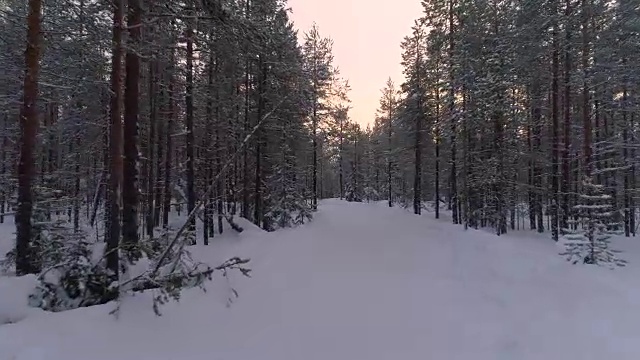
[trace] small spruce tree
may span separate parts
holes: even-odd
[[[575,264],[580,263],[610,266],[624,266],[626,261],[618,257],[619,251],[610,248],[610,237],[621,234],[621,223],[617,223],[611,195],[605,193],[605,186],[595,183],[591,177],[586,177],[583,182],[583,190],[579,197],[579,203],[574,208],[579,217],[581,223],[564,230],[563,241],[566,250],[560,254],[566,256],[567,260]]]

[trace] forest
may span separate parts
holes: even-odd
[[[3,261],[4,269],[16,275],[40,274],[37,290],[30,300],[35,306],[54,311],[105,303],[124,293],[158,289],[157,304],[179,297],[181,289],[201,285],[215,273],[235,270],[249,276],[250,259],[235,256],[215,267],[191,261],[190,245],[208,245],[225,232],[242,232],[240,217],[269,232],[312,222],[320,200],[337,198],[352,202],[382,202],[439,218],[444,211],[462,229],[484,229],[501,236],[513,230],[530,229],[567,246],[562,255],[574,263],[625,265],[608,241],[614,235],[635,236],[638,226],[636,173],[640,128],[640,5],[632,0],[422,0],[423,8],[401,45],[405,81],[396,85],[390,78],[381,91],[379,111],[366,127],[350,118],[349,82],[333,59],[332,42],[316,25],[299,33],[290,19],[286,0],[49,0],[0,0],[0,222],[15,220],[15,245]],[[137,263],[149,264],[146,270],[134,272]]]

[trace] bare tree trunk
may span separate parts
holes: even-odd
[[[214,72],[213,67],[216,62],[212,53],[210,53],[208,58],[207,71],[207,75],[206,104],[205,109],[206,115],[205,122],[205,136],[207,140],[212,138],[213,114],[213,94]],[[209,235],[213,235],[211,222],[212,218],[212,198],[205,198],[204,200],[203,233],[203,241],[204,245],[209,245]],[[210,147],[206,147],[204,151],[205,163],[204,167],[205,179],[205,183],[207,187],[212,186],[211,181],[213,181],[212,164],[211,165],[212,159]]]
[[[628,109],[628,92],[626,80],[623,80],[622,99],[622,109],[621,109],[623,120],[622,118],[623,134],[623,166],[625,167],[629,166],[629,129],[628,117],[627,113]],[[630,236],[632,231],[630,227],[631,223],[630,214],[630,206],[631,204],[630,199],[631,195],[629,190],[630,186],[630,180],[629,171],[626,169],[623,173],[623,190],[624,212],[624,232],[626,237]],[[623,67],[627,60],[623,59]]]
[[[537,158],[540,154],[542,146],[542,131],[543,125],[541,120],[542,118],[541,104],[542,98],[539,80],[535,79],[533,87],[533,107],[532,112],[534,150],[533,154]],[[534,210],[537,220],[536,228],[539,233],[544,233],[543,200],[542,177],[542,167],[539,161],[534,160],[533,165],[533,185],[535,188],[535,205]]]
[[[190,214],[195,207],[195,192],[194,153],[193,98],[193,30],[189,21],[187,22],[186,39],[187,43],[186,64],[187,69],[186,76],[186,96],[185,100],[186,108],[186,132],[187,130],[186,140],[187,172],[187,213]],[[189,227],[189,231],[195,234],[196,226],[196,222],[195,217],[190,220]],[[194,236],[194,244],[196,241]]]
[[[168,78],[168,115],[166,131],[165,162],[164,169],[165,167],[164,178],[163,218],[162,222],[164,229],[168,228],[169,215],[171,210],[171,201],[172,197],[171,186],[171,168],[173,152],[172,134],[175,115],[174,96],[174,76],[173,72],[175,69],[175,54],[173,49],[171,49],[170,60],[169,59],[170,64]]]
[[[124,0],[113,0],[113,6],[114,10],[113,17],[112,52],[111,86],[109,136],[109,174],[106,204],[105,234],[107,267],[116,281],[118,280],[119,272],[119,256],[117,251],[120,241],[121,232],[120,217],[121,185],[123,168],[122,149],[122,111],[121,107],[122,95],[122,63],[124,52],[123,47],[124,15]]]
[[[559,91],[559,73],[558,24],[554,22],[552,36],[552,100],[551,98],[552,106],[552,173],[551,177],[552,187],[551,222],[552,237],[554,241],[559,241],[559,231],[558,227],[559,223],[558,213],[559,207],[558,171],[559,159],[559,124],[558,113]]]
[[[75,142],[77,148],[76,153],[76,157],[74,179],[74,185],[73,216],[73,224],[74,232],[78,232],[79,228],[81,199],[80,188],[80,178],[81,166],[80,164],[81,160],[81,156],[79,151],[81,142],[80,136],[77,133],[76,137]]]
[[[242,198],[243,196],[242,209],[242,217],[249,220],[249,181],[248,158],[248,146],[243,147],[243,148],[243,191]],[[249,106],[250,106],[249,97],[250,85],[249,78],[250,68],[250,63],[248,59],[248,54],[245,64],[245,85],[244,121],[244,127],[245,137],[250,131]]]
[[[9,115],[8,111],[5,111],[3,117],[2,138],[0,144],[0,176],[2,176],[2,182],[0,182],[1,187],[0,190],[0,224],[4,222],[4,214],[6,210],[8,182],[6,178],[7,176],[7,157],[8,127]]]
[[[139,48],[142,22],[142,12],[140,0],[129,0],[128,19],[128,27],[130,44],[128,45],[125,60],[126,75],[125,80],[124,107],[124,121],[123,142],[124,152],[122,193],[123,197],[122,228],[122,239],[131,260],[137,260],[140,255],[137,248],[138,240],[138,217],[137,219],[139,201],[138,186],[138,149],[137,145],[138,135],[139,100],[140,91],[139,87],[140,73],[140,58],[137,52]]]
[[[157,145],[156,167],[154,191],[155,195],[153,210],[153,227],[158,227],[160,224],[160,217],[163,191],[162,184],[163,179],[162,175],[162,171],[168,171],[168,169],[163,167],[164,146],[165,132],[165,123],[167,119],[166,115],[167,101],[167,95],[165,77],[166,68],[162,62],[161,72],[159,65],[157,79],[160,83],[159,100],[159,118],[157,124],[157,136],[154,141]]]
[[[345,119],[342,113],[339,118],[339,161],[339,181],[340,199],[344,199],[344,192],[343,171],[343,164],[344,158],[343,160],[344,144],[344,121]]]
[[[583,171],[585,177],[591,177],[592,165],[591,159],[592,153],[592,129],[590,115],[590,108],[589,103],[590,99],[589,94],[588,68],[589,64],[589,42],[588,23],[590,7],[587,0],[581,0],[582,12],[582,65],[583,75],[582,104],[582,114],[584,139],[583,144]]]
[[[450,192],[450,196],[453,224],[459,224],[458,207],[457,183],[456,170],[456,127],[455,104],[455,89],[454,81],[455,81],[453,68],[454,62],[453,56],[454,54],[454,35],[453,31],[454,21],[454,13],[453,0],[449,0],[449,60],[450,64],[449,73],[449,111],[451,130],[450,138],[451,144]]]
[[[152,237],[155,224],[154,211],[155,185],[154,187],[155,176],[155,172],[159,171],[156,167],[156,156],[155,152],[156,140],[157,116],[157,111],[156,107],[157,103],[156,97],[157,93],[157,60],[152,60],[148,63],[149,69],[149,81],[148,86],[149,108],[149,117],[148,148],[148,157],[147,162],[148,166],[148,170],[146,174],[147,178],[146,209],[146,231],[148,236]]]
[[[634,236],[636,235],[636,230],[635,207],[635,197],[633,191],[629,196],[629,218],[630,224],[629,224],[631,235]],[[635,189],[637,185],[636,182],[636,165],[635,160],[632,160],[630,167],[629,174],[631,186]],[[630,122],[629,126],[634,129],[636,125],[634,113],[630,113]],[[632,147],[630,155],[631,159],[636,159],[636,147]],[[635,107],[635,100],[633,105]]]
[[[571,63],[571,34],[570,23],[571,7],[570,0],[566,0],[565,18],[567,22],[565,30],[565,35],[566,41],[564,46],[565,50],[564,69],[564,98],[563,96],[564,106],[563,112],[564,118],[564,134],[562,162],[562,177],[561,190],[562,196],[562,213],[560,219],[560,225],[561,231],[568,228],[568,221],[570,213],[569,197],[570,175],[570,161],[571,129]]]
[[[216,174],[221,174],[222,170],[222,149],[223,147],[221,133],[222,119],[220,109],[220,90],[219,86],[216,90],[216,96],[215,139],[216,147],[215,151],[216,161]],[[224,193],[222,176],[218,176],[218,179],[216,183],[217,195],[217,213],[219,234],[223,234],[223,205]],[[216,78],[219,79],[220,75],[219,66],[219,62],[216,60]],[[212,235],[214,226],[211,223]]]
[[[41,51],[41,22],[42,0],[29,0],[29,11],[27,19],[27,44],[25,54],[25,72],[23,90],[23,102],[20,113],[20,123],[21,127],[20,138],[20,158],[18,166],[18,206],[15,220],[17,233],[16,244],[16,275],[22,275],[39,272],[39,264],[36,264],[34,250],[30,241],[33,238],[31,220],[33,210],[32,183],[35,174],[34,157],[34,150],[38,128],[38,114],[37,103],[39,94],[38,90],[39,62]]]
[[[529,219],[530,229],[532,230],[536,229],[536,221],[535,202],[536,198],[534,186],[535,182],[534,177],[534,156],[533,145],[532,141],[533,116],[529,116],[529,123],[527,126],[527,131],[526,135],[527,141],[527,147],[529,154],[528,165],[527,169],[528,179],[528,187]]]
[[[228,188],[229,192],[228,209],[232,216],[237,213],[237,185],[239,182],[239,160],[236,158],[233,165],[233,173],[230,178],[230,185]],[[233,139],[229,139],[231,144],[231,152],[229,153],[235,154],[237,150],[236,140],[238,132],[234,128],[232,124],[233,118],[229,116],[229,131],[233,131]],[[236,104],[235,119],[235,124],[240,124],[240,106],[239,101]],[[235,94],[236,98],[240,99],[240,84],[238,83],[235,87]]]
[[[391,111],[389,111],[388,122],[387,136],[388,140],[387,149],[387,174],[388,206],[391,207],[393,206],[392,193],[392,134],[392,122]]]
[[[422,95],[423,97],[421,82],[421,61],[420,42],[423,40],[419,33],[416,39],[416,69],[418,89],[418,93],[415,124],[414,169],[414,197],[413,202],[414,210],[414,214],[421,215],[422,203],[421,189],[422,181],[422,144],[421,140],[422,134],[422,118],[423,114],[422,103]]]
[[[462,87],[462,111],[463,117],[462,121],[463,151],[463,193],[463,197],[461,202],[464,206],[462,214],[463,217],[464,229],[467,230],[471,219],[471,204],[469,184],[470,172],[470,150],[469,152],[470,144],[470,134],[467,115],[467,98],[468,98],[466,85]],[[437,110],[440,105],[436,105]]]
[[[435,95],[435,171],[434,198],[435,218],[439,220],[440,214],[440,147],[441,138],[440,125],[440,92],[438,87],[436,84]],[[436,74],[439,70],[439,62],[436,66]]]
[[[317,90],[317,80],[314,79],[313,84],[314,88],[313,91],[314,95],[313,102],[312,127],[312,149],[313,153],[312,178],[312,185],[313,189],[312,200],[312,207],[315,211],[317,209],[318,195],[318,186],[317,182],[318,172],[318,158],[317,160],[318,153],[317,130],[318,123],[317,116],[318,105]],[[317,71],[314,71],[314,76],[317,76]]]
[[[262,143],[264,138],[262,129],[258,129],[256,132],[256,158],[255,181],[254,208],[254,223],[259,226],[263,226],[263,211],[262,176],[263,169],[262,168]],[[258,70],[260,73],[258,79],[258,99],[257,118],[259,122],[262,119],[265,103],[264,85],[266,81],[267,71],[267,65],[263,63],[263,59],[260,55]]]

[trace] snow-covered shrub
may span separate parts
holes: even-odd
[[[381,198],[380,194],[376,190],[376,189],[370,186],[366,186],[364,189],[364,195],[367,202],[374,201],[379,201]]]
[[[103,303],[115,298],[116,293],[112,283],[112,279],[101,261],[94,256],[95,245],[81,227],[75,228],[65,214],[72,199],[65,197],[61,191],[56,190],[56,177],[45,177],[41,184],[34,186],[34,201],[31,221],[32,237],[29,246],[29,258],[32,268],[39,271],[35,287],[28,298],[29,305],[51,311],[60,311]],[[1,265],[6,269],[13,268],[16,260],[15,247],[6,256]]]
[[[264,200],[265,209],[267,209],[264,216],[265,229],[269,231],[299,225],[312,218],[312,210],[307,201],[311,194],[306,194],[296,181],[298,177],[292,164],[293,159],[290,159],[274,166],[274,171],[268,178],[266,184],[268,191]],[[285,145],[285,150],[288,151],[289,147]]]
[[[265,215],[265,222],[272,225],[266,230],[272,230],[300,225],[312,218],[312,212],[311,208],[303,198],[294,193],[288,193],[282,198],[276,200],[278,201],[271,205],[270,210]]]
[[[350,202],[362,202],[363,198],[359,187],[355,185],[351,184],[347,184],[345,192],[345,199]]]
[[[62,250],[65,245],[65,240],[69,233],[74,231],[69,229],[69,224],[67,220],[55,215],[57,213],[61,213],[65,212],[69,199],[61,196],[61,192],[50,186],[39,185],[34,187],[34,201],[31,220],[31,231],[32,237],[29,246],[29,260],[33,268],[39,270],[56,265],[60,262],[63,256]],[[5,270],[11,269],[15,265],[16,257],[16,252],[15,247],[5,255],[0,265]],[[52,182],[45,178],[45,184]]]
[[[85,234],[80,232],[62,231],[56,234],[60,237],[62,245],[59,249],[57,255],[59,262],[44,269],[38,278],[38,283],[34,291],[29,297],[29,305],[51,311],[61,311],[105,303],[116,298],[117,294],[115,286],[112,282],[112,277],[101,261],[95,262],[93,254],[94,244],[87,241]]]

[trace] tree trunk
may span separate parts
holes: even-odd
[[[205,142],[212,138],[213,114],[213,92],[214,72],[213,68],[215,60],[212,52],[209,55],[207,67],[207,77],[206,104],[205,109],[206,113],[205,134],[205,139],[202,144],[205,148],[205,164],[203,168],[206,177],[205,181],[206,187],[212,186],[213,177],[212,168],[212,160],[211,151]],[[204,245],[209,245],[209,235],[212,234],[211,230],[212,206],[213,195],[211,198],[205,198],[203,222],[203,239]]]
[[[216,98],[216,105],[215,141],[216,145],[215,154],[216,159],[215,163],[216,167],[216,175],[221,174],[222,170],[222,151],[223,147],[221,133],[222,119],[220,101],[220,89],[217,87]],[[216,183],[217,197],[217,210],[218,228],[219,234],[223,234],[223,206],[224,192],[222,176],[218,176],[218,179]],[[220,72],[218,66],[218,62],[216,62],[216,77],[220,78]],[[211,226],[213,234],[213,223]]]
[[[168,169],[163,167],[164,148],[165,134],[165,125],[167,118],[166,114],[167,104],[167,95],[165,78],[166,66],[162,63],[162,67],[158,66],[158,70],[157,79],[160,83],[159,96],[159,115],[157,125],[157,136],[154,141],[157,145],[156,168],[154,186],[155,199],[154,200],[153,213],[154,227],[158,227],[160,224],[160,218],[162,202],[163,189],[162,184],[163,180],[162,171],[168,171]]]
[[[592,129],[590,116],[588,71],[589,61],[589,45],[588,20],[590,15],[589,12],[590,10],[588,0],[581,0],[582,12],[582,65],[583,75],[582,104],[582,114],[584,138],[583,149],[583,171],[585,177],[590,177],[592,169],[591,167],[592,143]]]
[[[117,250],[120,242],[121,230],[120,220],[121,216],[121,187],[123,174],[122,143],[122,111],[121,107],[122,95],[122,62],[124,53],[123,46],[124,12],[125,7],[124,0],[113,0],[114,9],[113,18],[111,86],[109,136],[109,170],[108,187],[106,203],[105,235],[107,268],[111,271],[114,280],[118,280],[119,268],[119,256]]]
[[[6,110],[3,115],[3,120],[2,133],[0,145],[0,173],[1,179],[0,184],[3,188],[0,188],[0,224],[4,222],[4,214],[7,208],[7,189],[9,188],[7,178],[7,168],[8,128],[9,114]]]
[[[570,0],[566,0],[565,17],[567,22],[565,25],[565,35],[566,41],[564,46],[565,50],[564,69],[564,95],[563,100],[564,104],[563,108],[564,122],[564,134],[562,162],[562,181],[561,185],[562,201],[562,211],[560,219],[560,230],[564,231],[569,228],[568,223],[570,212],[569,196],[570,176],[570,161],[571,129],[571,63],[571,33],[570,24],[571,9]]]
[[[16,228],[16,275],[22,275],[36,273],[40,270],[35,258],[34,250],[31,241],[33,236],[31,220],[33,208],[32,183],[35,173],[34,150],[38,128],[38,113],[37,104],[39,93],[38,89],[39,65],[41,50],[41,22],[42,0],[29,0],[29,11],[27,19],[27,44],[25,54],[25,72],[23,88],[23,102],[20,113],[20,155],[18,167],[18,206],[15,218]]]
[[[243,198],[242,207],[242,217],[249,220],[249,183],[248,144],[243,147],[243,192],[242,196]],[[250,105],[249,99],[250,87],[249,76],[251,67],[247,54],[247,58],[245,64],[245,89],[244,87],[245,94],[244,101],[245,99],[244,108],[244,128],[245,136],[249,135],[250,129],[249,109]]]
[[[343,155],[344,147],[343,149],[344,135],[343,121],[345,120],[342,114],[340,114],[339,121],[339,150],[339,181],[340,199],[343,199],[344,195],[343,171]]]
[[[156,175],[155,173],[160,170],[156,166],[155,160],[157,155],[155,154],[156,138],[156,129],[158,125],[157,116],[157,102],[156,98],[157,92],[157,61],[152,60],[148,63],[149,69],[149,81],[148,86],[149,108],[149,130],[147,142],[148,152],[147,164],[148,164],[147,180],[146,209],[146,229],[148,236],[153,237],[153,231],[156,221],[154,217],[154,208],[155,188],[154,183]]]
[[[312,149],[313,153],[312,178],[312,186],[313,190],[312,199],[312,207],[315,211],[317,208],[318,196],[317,191],[318,183],[317,185],[318,169],[318,158],[317,160],[318,153],[317,130],[318,123],[317,118],[318,105],[317,90],[317,81],[318,80],[314,79],[313,88],[314,96],[313,103],[312,126]],[[314,71],[314,77],[316,73],[318,72]]]
[[[435,218],[439,220],[440,214],[440,143],[441,139],[440,124],[440,94],[439,87],[440,86],[436,85],[435,90],[435,124],[434,128],[435,132],[435,171],[434,198]],[[436,66],[436,74],[438,72],[439,63]]]
[[[539,80],[534,79],[533,90],[533,103],[532,114],[534,151],[533,156],[537,158],[541,156],[542,140],[542,130],[543,126],[542,121],[542,112],[541,108],[542,102],[542,97]],[[544,192],[542,188],[542,167],[538,159],[533,161],[533,185],[535,189],[534,211],[537,221],[536,228],[539,233],[543,233],[544,231],[543,196]]]
[[[137,145],[138,131],[139,103],[140,58],[138,54],[140,42],[142,11],[140,0],[129,0],[128,24],[130,45],[128,45],[125,60],[126,75],[125,80],[124,107],[124,122],[123,143],[124,151],[122,191],[123,197],[122,230],[123,242],[131,260],[135,261],[140,257],[139,249],[136,249],[138,241],[138,221],[137,217],[139,201],[138,188],[138,149]]]
[[[628,111],[628,93],[626,79],[623,80],[622,99],[622,103],[621,110],[622,114],[623,138],[623,165],[626,169],[623,173],[623,190],[624,212],[624,232],[626,237],[629,237],[631,233],[630,204],[631,206],[630,197],[630,179],[629,172],[626,168],[630,163],[628,154],[629,140],[629,127],[627,111]],[[625,65],[627,59],[623,59],[623,68]]]
[[[422,145],[421,141],[422,133],[422,100],[421,71],[420,43],[422,39],[419,35],[416,39],[416,68],[418,88],[418,93],[415,126],[415,145],[414,149],[415,153],[414,164],[415,168],[414,179],[414,197],[413,201],[414,209],[414,214],[419,215],[421,214],[422,204],[421,192],[422,176]]]
[[[536,220],[535,203],[536,199],[534,173],[534,151],[532,138],[533,136],[533,111],[532,109],[527,128],[526,135],[527,147],[529,154],[528,164],[527,168],[528,180],[528,195],[529,219],[530,229],[532,230],[536,229]],[[531,98],[534,96],[530,96],[530,101],[533,102],[535,101]]]
[[[554,22],[552,36],[552,100],[552,163],[551,175],[552,189],[551,218],[551,225],[552,237],[554,241],[559,241],[559,231],[558,227],[559,223],[558,213],[559,207],[558,179],[559,151],[559,121],[558,117],[559,87],[559,73],[558,24]]]
[[[171,166],[173,153],[172,134],[175,115],[174,98],[174,76],[173,72],[175,68],[175,54],[172,48],[170,52],[168,82],[168,116],[166,129],[165,164],[163,198],[163,219],[162,223],[164,228],[167,229],[171,207],[171,201],[172,197],[171,188]]]
[[[262,158],[263,157],[262,148],[264,137],[262,128],[256,131],[256,158],[255,181],[254,208],[254,223],[262,228],[263,224],[263,217],[264,213],[263,204],[262,183],[263,179]],[[258,78],[258,98],[257,119],[257,123],[260,122],[263,116],[265,104],[265,93],[264,86],[266,81],[267,71],[267,65],[263,63],[263,58],[261,54],[259,61],[258,71],[260,72]]]
[[[388,199],[388,206],[391,207],[393,206],[392,195],[392,122],[391,111],[389,111],[388,122],[388,131],[387,135],[388,139],[387,154],[387,177]]]
[[[449,111],[451,131],[450,137],[451,145],[450,191],[450,197],[452,213],[452,219],[454,224],[459,224],[458,207],[456,167],[456,127],[455,104],[455,80],[453,68],[454,64],[454,35],[453,31],[454,21],[454,13],[453,0],[449,0],[449,61],[450,65],[449,70]]]
[[[194,141],[193,94],[193,30],[190,21],[187,21],[186,39],[187,43],[186,64],[187,69],[186,76],[186,92],[185,96],[186,116],[186,153],[187,159],[186,163],[187,189],[187,213],[190,214],[195,208],[195,181],[194,164],[195,160],[194,155]],[[192,217],[189,221],[189,231],[194,234],[196,229],[196,218]],[[194,235],[193,244],[195,244],[196,240]]]

